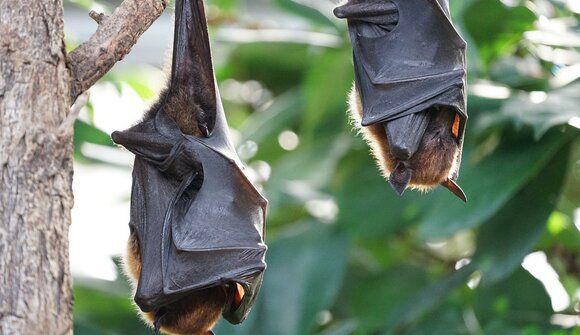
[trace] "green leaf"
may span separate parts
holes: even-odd
[[[466,205],[450,195],[439,197],[423,219],[419,231],[420,237],[424,240],[440,238],[451,235],[459,230],[476,227],[490,218],[527,183],[537,176],[543,167],[551,161],[561,147],[578,133],[571,130],[565,133],[554,131],[547,134],[538,142],[532,142],[531,138],[522,134],[505,135],[497,150],[479,162],[474,162],[472,156],[469,152],[465,153],[460,177],[457,182],[462,186],[468,197]]]
[[[348,320],[335,325],[321,333],[319,334],[322,335],[352,335],[353,333],[357,328],[357,323],[351,320]]]
[[[466,326],[464,311],[451,304],[446,304],[432,313],[431,313],[421,320],[409,330],[402,333],[399,335],[447,335],[452,334],[457,335],[472,334]]]
[[[85,122],[81,120],[76,120],[74,127],[74,139],[75,147],[79,148],[79,145],[83,143],[89,143],[107,146],[113,147],[115,146],[111,139],[110,135],[92,125]]]
[[[341,286],[346,266],[347,252],[347,241],[344,235],[336,230],[334,226],[325,226],[317,223],[295,226],[288,234],[270,242],[267,257],[268,264],[260,294],[247,321],[239,326],[231,326],[222,321],[215,330],[216,334],[241,335],[269,334],[284,335],[303,335],[311,333],[318,313],[329,308],[336,297]]]
[[[390,315],[386,324],[385,335],[395,334],[399,334],[411,325],[426,312],[438,304],[442,302],[444,298],[454,290],[461,285],[465,285],[475,267],[468,265],[455,272],[446,278],[429,287],[422,290],[403,304]]]
[[[382,177],[365,145],[363,150],[350,152],[345,160],[341,161],[338,169],[338,173],[333,183],[339,185],[334,191],[340,211],[338,221],[341,226],[355,236],[373,240],[379,240],[390,234],[403,229],[413,224],[429,204],[429,201],[434,199],[433,194],[422,194],[418,192],[406,192],[403,197],[398,197],[392,190],[386,180]]]
[[[486,334],[503,334],[503,331],[509,329],[516,329],[534,325],[538,327],[544,327],[549,326],[549,321],[552,309],[549,297],[541,283],[521,267],[510,276],[492,285],[478,287],[475,292],[474,307],[477,318],[482,325]],[[542,335],[548,332],[541,332]]]
[[[335,23],[326,16],[316,9],[312,7],[305,5],[299,3],[293,0],[273,0],[273,2],[282,8],[296,15],[304,18],[315,24],[319,25],[333,28],[338,29]]]
[[[306,71],[309,69],[312,63],[311,46],[292,43],[257,42],[237,45],[228,58],[235,61],[226,65],[221,69],[231,78],[235,78],[239,80],[256,80],[264,84],[265,87],[277,94],[279,94],[295,87],[300,84]]]
[[[336,170],[339,162],[347,152],[350,147],[351,141],[349,137],[344,136],[336,138],[327,138],[321,139],[316,143],[302,146],[301,150],[294,151],[287,154],[273,165],[273,171],[271,179],[268,184],[269,195],[275,199],[283,194],[290,194],[293,198],[305,201],[320,198],[317,193],[319,193],[329,185]]]
[[[494,282],[503,278],[516,268],[539,240],[546,228],[546,223],[556,204],[560,193],[567,166],[570,146],[566,145],[555,154],[539,173],[504,206],[482,226],[477,239],[477,249],[473,259],[483,273],[482,283]]]
[[[291,128],[297,121],[303,108],[303,103],[302,98],[298,91],[294,90],[290,90],[279,96],[272,102],[272,105],[263,111],[258,111],[252,114],[242,125],[239,130],[242,136],[242,141],[252,140],[261,145],[266,143],[269,139],[276,139],[281,131]]]
[[[306,103],[303,121],[300,133],[310,138],[335,135],[342,130],[347,122],[346,114],[347,106],[346,102],[347,94],[353,82],[352,53],[345,50],[335,51],[334,50],[323,54],[321,57],[317,57],[316,65],[307,73],[303,87],[303,91]]]
[[[554,91],[548,92],[521,93],[507,101],[503,106],[501,111],[507,118],[518,126],[528,125],[533,128],[535,138],[538,139],[546,133],[551,128],[568,123],[573,118],[580,118],[580,94],[580,82]],[[544,99],[546,100],[535,101],[532,99]]]
[[[127,289],[124,295],[118,295],[116,292],[118,284],[114,282],[96,281],[90,286],[84,286],[77,281],[74,288],[74,295],[75,299],[74,310],[75,328],[79,330],[79,334],[122,334],[133,335],[144,334],[150,331],[139,319],[131,302],[129,291]],[[101,287],[98,289],[93,287]]]
[[[358,331],[362,333],[371,333],[383,326],[386,318],[396,307],[411,297],[418,291],[427,284],[427,275],[424,268],[408,265],[397,265],[379,273],[374,274],[362,277],[354,274],[354,278],[348,280],[352,287],[352,291],[351,306],[353,313],[359,321]]]
[[[472,2],[470,6],[464,10],[464,16],[463,21],[468,32],[477,45],[479,53],[485,62],[488,63],[497,56],[511,53],[522,38],[524,32],[532,29],[536,17],[533,12],[523,6],[509,7],[503,4],[498,0],[480,0]]]

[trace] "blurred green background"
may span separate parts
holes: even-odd
[[[470,199],[466,205],[444,189],[425,194],[408,191],[399,199],[379,174],[368,148],[346,118],[346,96],[354,77],[346,23],[331,16],[335,3],[328,0],[212,0],[206,2],[217,76],[234,141],[252,177],[270,201],[267,224],[268,268],[260,295],[247,322],[236,327],[221,321],[214,331],[219,335],[304,335],[437,334],[548,335],[579,334],[580,278],[580,0],[451,0],[453,20],[468,44],[468,124],[459,182]],[[114,129],[123,129],[136,122],[163,84],[162,60],[169,54],[172,3],[165,16],[152,26],[165,41],[149,38],[155,51],[136,51],[95,86],[90,102],[76,126],[76,205],[71,236],[75,292],[75,334],[149,334],[132,309],[130,291],[122,275],[93,275],[82,267],[95,269],[95,256],[102,249],[112,250],[105,258],[122,252],[127,232],[131,156],[114,147],[108,134]],[[90,8],[109,11],[117,5],[114,1],[68,0],[66,13],[84,13]],[[78,29],[66,26],[69,49],[81,42]],[[86,241],[80,241],[83,231],[102,229]],[[94,23],[83,16],[78,24],[94,29]],[[90,224],[82,217],[85,211],[101,224]],[[106,189],[97,193],[97,183]],[[76,21],[73,14],[65,24]]]

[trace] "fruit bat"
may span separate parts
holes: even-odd
[[[175,7],[175,27],[171,75],[168,86],[140,123],[126,130],[112,133],[112,140],[135,154],[130,215],[130,235],[125,263],[127,275],[134,280],[134,301],[141,311],[143,318],[153,324],[156,333],[208,335],[221,315],[231,323],[240,323],[247,317],[261,285],[265,262],[266,246],[264,242],[266,208],[267,202],[249,180],[228,136],[228,127],[213,72],[203,0],[177,0]]]
[[[439,185],[446,187],[465,202],[466,196],[456,182],[460,165],[465,126],[467,119],[465,93],[465,52],[466,44],[456,31],[450,19],[447,0],[351,0],[333,10],[336,17],[347,19],[350,38],[352,43],[355,81],[350,97],[350,114],[355,124],[361,128],[364,138],[369,144],[385,177],[399,196],[408,187],[425,191]]]

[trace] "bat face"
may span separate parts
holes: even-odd
[[[402,195],[405,189],[409,188],[427,191],[440,185],[449,189],[460,198],[465,201],[465,196],[463,192],[450,178],[458,169],[457,160],[460,150],[458,135],[458,126],[459,118],[456,112],[450,109],[440,108],[431,108],[422,112],[421,121],[415,122],[424,125],[424,129],[420,134],[418,144],[412,144],[417,150],[394,150],[392,145],[393,139],[389,139],[388,122],[382,122],[363,127],[361,123],[363,112],[360,99],[355,86],[350,92],[350,117],[359,128],[370,147],[384,176],[388,179],[391,186],[398,195]]]

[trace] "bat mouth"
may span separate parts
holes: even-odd
[[[427,110],[425,110],[420,112],[404,116],[395,120],[383,122],[383,126],[385,130],[389,144],[390,151],[393,156],[400,160],[409,160],[418,150],[430,120],[430,115]]]

